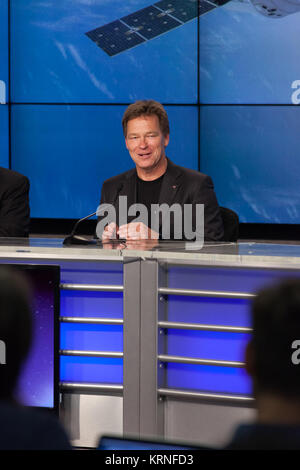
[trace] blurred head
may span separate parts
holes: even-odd
[[[252,315],[253,331],[252,338],[248,346],[246,356],[246,364],[247,370],[252,377],[254,386],[254,393],[257,397],[261,393],[275,394],[287,398],[300,398],[300,365],[293,364],[292,359],[293,350],[292,343],[296,340],[300,340],[300,280],[285,280],[269,287],[262,289],[254,300],[252,306]]]
[[[24,277],[18,272],[12,268],[1,266],[0,269],[0,339],[5,345],[6,359],[4,364],[0,364],[0,399],[12,399],[22,364],[26,358],[30,348],[32,333],[32,314],[30,306],[30,294],[29,287]]]

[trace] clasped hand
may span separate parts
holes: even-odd
[[[155,231],[151,229],[141,222],[132,222],[128,224],[123,225],[118,228],[118,227],[114,221],[106,226],[102,235],[102,242],[108,241],[108,240],[117,238],[129,240],[145,240],[147,239],[158,240],[159,234]]]

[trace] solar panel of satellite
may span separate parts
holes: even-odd
[[[198,11],[202,14],[217,6],[217,2],[222,0],[215,0],[215,5],[213,2],[204,0],[162,0],[150,6],[137,11],[120,19],[90,31],[85,34],[110,56],[114,56],[120,53],[163,34],[190,21],[198,16]]]
[[[216,8],[216,5],[210,2],[200,0],[199,9],[199,15],[201,15],[210,11]]]
[[[162,34],[180,25],[180,23],[165,12],[159,9],[154,6],[151,6],[144,9],[138,11],[121,19],[125,24],[136,30],[145,38],[149,40]]]
[[[146,40],[129,27],[124,24],[119,20],[118,20],[104,26],[91,31],[85,34],[101,48],[110,56],[113,56],[117,54],[135,46],[145,41]]]
[[[178,20],[184,23],[193,19],[197,16],[197,4],[198,4],[197,0],[192,1],[172,0],[162,0],[154,4],[154,6],[168,13],[174,17]],[[201,0],[199,2],[201,5]]]

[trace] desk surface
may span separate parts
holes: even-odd
[[[154,245],[152,241],[144,241],[125,243],[115,243],[107,245],[97,244],[77,246],[63,246],[63,238],[46,238],[31,237],[27,239],[7,238],[0,238],[0,258],[29,259],[45,259],[109,261],[123,261],[130,258],[156,259],[163,262],[173,264],[182,264],[244,266],[279,267],[300,268],[300,244],[285,244],[248,242],[232,243],[207,243],[202,246],[197,243],[176,241],[172,242],[162,241]]]

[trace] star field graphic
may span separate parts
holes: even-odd
[[[18,385],[17,396],[21,403],[25,405],[31,406],[53,408],[54,404],[55,374],[55,344],[54,317],[57,313],[55,310],[55,297],[54,290],[56,286],[53,276],[53,268],[49,271],[46,269],[22,269],[31,284],[33,295],[32,311],[33,313],[33,337],[31,349],[29,355],[21,373]]]

